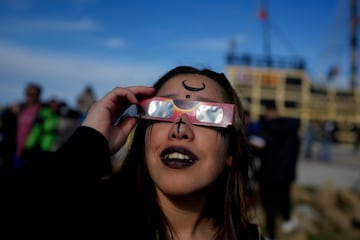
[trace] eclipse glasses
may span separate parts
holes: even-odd
[[[234,125],[235,111],[235,104],[212,102],[192,101],[180,99],[173,99],[161,97],[155,97],[143,100],[138,104],[136,109],[128,109],[117,121],[117,123],[125,117],[132,116],[137,116],[143,119],[147,119],[166,122],[174,122],[180,116],[183,114],[187,115],[192,124],[197,125],[219,127],[225,128]]]

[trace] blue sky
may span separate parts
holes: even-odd
[[[197,0],[168,1],[123,0],[0,0],[0,105],[23,100],[23,90],[26,84],[31,81],[40,83],[43,88],[43,101],[55,96],[74,107],[77,97],[87,84],[93,85],[97,98],[101,96],[116,86],[143,85],[150,85],[161,75],[171,68],[178,65],[193,65],[199,67],[208,67],[214,70],[226,72],[226,56],[228,52],[230,39],[235,39],[237,53],[263,54],[263,22],[257,18],[257,13],[262,4],[262,0]],[[348,21],[349,17],[348,0],[305,0],[299,1],[267,0],[270,23],[271,51],[274,55],[295,56],[303,57],[307,62],[307,69],[314,82],[322,83],[327,70],[332,64],[340,64],[340,75],[329,84],[338,87],[348,87],[349,64],[350,54]]]

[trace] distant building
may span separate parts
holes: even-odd
[[[300,119],[302,124],[302,129],[309,120],[321,121],[326,120],[330,120],[334,121],[336,125],[335,140],[341,142],[353,142],[355,138],[354,134],[351,130],[355,123],[360,123],[360,89],[343,90],[326,88],[326,86],[317,86],[312,83],[305,70],[305,63],[302,59],[290,58],[273,58],[270,60],[266,57],[247,55],[239,55],[235,56],[233,53],[228,56],[227,63],[227,75],[232,84],[244,101],[244,105],[250,113],[252,118],[255,120],[261,116],[264,105],[271,102],[275,103],[280,114],[286,117]]]

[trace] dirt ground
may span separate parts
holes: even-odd
[[[280,228],[282,221],[281,217],[277,218],[278,236],[277,240],[360,240],[360,192],[336,188],[333,184],[328,183],[318,188],[294,185],[292,193],[293,201],[293,215],[298,221],[297,227],[291,233],[283,233]],[[264,228],[264,221],[263,212],[260,204],[257,199],[256,195],[252,214],[255,216],[253,221],[262,227],[263,235],[266,236],[266,232]]]

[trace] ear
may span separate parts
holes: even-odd
[[[233,160],[232,155],[229,155],[226,160],[225,164],[227,167],[231,167],[233,163]]]

